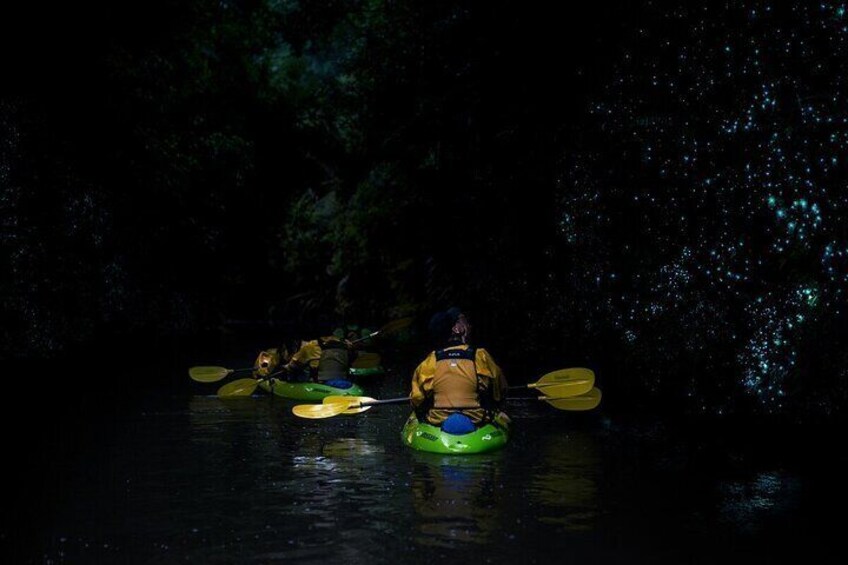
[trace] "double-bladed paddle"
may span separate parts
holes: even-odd
[[[597,407],[601,399],[601,390],[593,388],[594,374],[590,369],[575,368],[556,371],[546,374],[534,383],[510,388],[510,390],[529,388],[534,388],[544,393],[539,399],[560,410],[583,411]],[[292,412],[301,418],[316,419],[330,418],[342,414],[359,414],[374,406],[392,404],[401,404],[409,402],[409,397],[403,397],[381,400],[368,397],[348,396],[329,396],[323,399],[323,404],[298,405],[293,407]]]
[[[386,335],[397,332],[407,327],[412,323],[413,319],[412,316],[391,321],[386,324],[376,331],[369,334],[368,336],[357,339],[350,342],[352,344],[359,343],[380,335]]]

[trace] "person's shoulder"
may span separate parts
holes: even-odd
[[[420,365],[424,365],[430,363],[434,363],[435,361],[436,355],[436,351],[432,351],[421,361]]]
[[[480,347],[475,349],[476,353],[475,358],[485,361],[493,361],[493,358],[490,352],[484,348]]]

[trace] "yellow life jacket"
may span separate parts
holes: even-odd
[[[453,413],[460,412],[468,417],[476,424],[480,424],[490,419],[489,409],[484,401],[488,398],[488,392],[491,388],[491,376],[478,373],[476,363],[477,350],[470,347],[466,349],[452,348],[435,351],[435,372],[433,378],[433,402],[426,416],[430,424],[439,425]]]
[[[457,408],[467,409],[480,407],[479,394],[480,378],[477,374],[475,360],[476,350],[472,348],[466,349],[450,349],[440,350],[435,352],[436,361],[433,382],[433,407],[442,409]]]

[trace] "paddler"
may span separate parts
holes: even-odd
[[[342,332],[308,341],[303,341],[291,346],[285,346],[260,352],[255,364],[254,376],[260,378],[265,377],[272,373],[279,373],[279,376],[287,380],[309,380],[337,388],[346,389],[352,386],[349,377],[349,371],[358,353],[352,343],[359,336],[356,331],[343,328]]]
[[[465,314],[457,307],[433,315],[428,327],[439,348],[429,354],[414,372],[410,397],[419,420],[438,426],[446,433],[460,435],[473,432],[477,427],[493,421],[499,413],[499,406],[506,397],[507,382],[500,368],[485,349],[472,347],[469,342],[471,326]]]

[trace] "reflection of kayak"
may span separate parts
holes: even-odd
[[[401,433],[401,437],[404,444],[417,450],[435,453],[452,454],[468,454],[481,453],[501,448],[508,442],[508,419],[503,415],[499,414],[494,423],[487,424],[471,433],[460,435],[454,435],[443,432],[439,427],[420,422],[413,412],[407,421]]]
[[[354,396],[362,396],[364,390],[355,384],[349,388],[345,389],[337,388],[323,384],[312,382],[290,382],[278,380],[274,380],[270,383],[265,381],[259,383],[259,387],[268,392],[272,392],[272,386],[275,395],[290,399],[303,400],[319,401],[326,397],[331,395]]]

